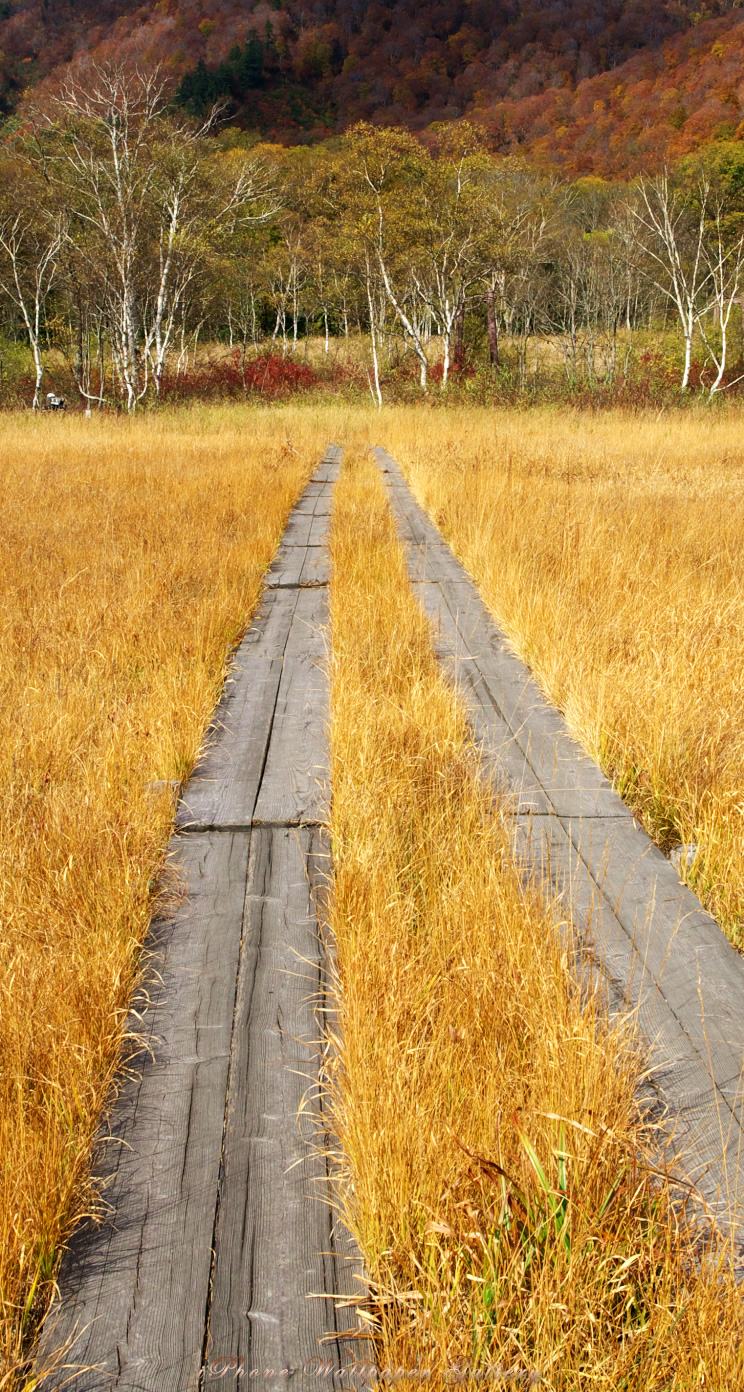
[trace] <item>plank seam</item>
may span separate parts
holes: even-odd
[[[272,590],[294,590],[317,589],[327,588],[327,581],[307,581],[305,582],[281,582],[274,584],[267,582],[266,588]]]
[[[222,1193],[222,1183],[224,1171],[225,1146],[229,1112],[231,1071],[235,1046],[235,1030],[238,1005],[238,990],[243,959],[246,920],[244,895],[239,937],[230,1033],[230,1042],[227,1067],[221,1144],[212,1232],[210,1262],[204,1312],[204,1328],[198,1386],[203,1387],[209,1344],[217,1239]],[[248,848],[248,864],[250,864],[251,843],[249,839]]]
[[[271,829],[294,829],[303,827],[322,828],[327,825],[326,820],[307,818],[298,818],[289,820],[268,820],[254,819],[249,822],[191,823],[178,828],[178,835],[188,835],[194,833],[216,832],[221,833],[249,832],[254,829],[262,828]]]
[[[231,1086],[238,1004],[238,990],[242,972],[246,925],[246,913],[245,904],[248,888],[246,883],[239,944],[230,1036],[230,1044],[226,1083],[219,1171],[213,1227],[209,1277],[205,1305],[203,1346],[199,1382],[203,1387],[210,1334],[214,1279],[215,1273],[227,1134],[232,1090]],[[254,798],[253,812],[258,804],[274,732],[281,685],[281,680],[277,685]],[[301,819],[283,822],[259,823],[252,817],[249,826],[239,828],[250,833],[254,827],[282,829],[296,828],[302,825],[321,825],[317,823],[302,823]],[[296,583],[272,586],[265,584],[265,589],[282,589],[327,588],[327,585],[304,585]],[[282,648],[282,662],[285,658],[297,612],[295,608]],[[226,829],[216,824],[211,830]],[[320,465],[331,463],[326,457]]]

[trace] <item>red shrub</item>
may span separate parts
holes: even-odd
[[[258,394],[273,399],[318,386],[319,379],[313,369],[288,357],[284,358],[274,353],[263,354],[256,358],[246,360],[244,373],[241,367],[241,349],[235,349],[228,357],[217,362],[198,364],[184,374],[165,373],[161,384],[160,399],[167,402],[198,399],[237,398],[249,393]]]

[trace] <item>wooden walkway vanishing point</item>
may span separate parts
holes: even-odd
[[[653,1087],[673,1133],[673,1148],[708,1208],[724,1224],[731,1215],[741,1235],[744,1230],[744,1117],[742,1113],[742,1070],[744,1063],[744,960],[635,820],[594,761],[577,744],[557,710],[543,696],[525,666],[513,654],[462,566],[414,499],[397,465],[381,447],[374,451],[387,486],[415,590],[434,627],[435,646],[465,702],[472,727],[489,772],[512,800],[519,857],[539,873],[548,873],[604,977],[613,1010],[634,1012],[642,1035],[652,1047]]]
[[[325,956],[317,919],[328,861],[329,701],[323,630],[328,622],[330,498],[342,451],[332,446],[290,517],[254,620],[241,645],[213,725],[211,740],[181,801],[171,850],[186,893],[173,916],[153,923],[149,945],[155,964],[148,983],[149,1002],[136,1031],[147,1038],[115,1103],[98,1165],[111,1218],[99,1229],[84,1224],[75,1235],[61,1268],[61,1300],[46,1323],[38,1367],[66,1352],[41,1387],[76,1392],[185,1392],[236,1385],[272,1369],[271,1387],[317,1388],[317,1360],[336,1367],[367,1349],[342,1337],[358,1327],[352,1297],[361,1294],[359,1258],[332,1210],[328,1171],[318,1127]]]

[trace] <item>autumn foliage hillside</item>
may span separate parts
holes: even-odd
[[[646,49],[619,67],[586,80],[573,89],[553,87],[531,97],[484,106],[477,112],[489,129],[496,149],[528,148],[532,156],[556,164],[573,174],[619,175],[657,168],[662,162],[675,163],[677,159],[712,140],[744,138],[744,21],[737,14],[704,22],[663,45],[658,51]]]
[[[744,112],[744,20],[720,0],[696,13],[678,0],[558,0],[546,7],[540,0],[225,0],[160,0],[153,5],[111,0],[0,0],[0,115],[11,115],[35,86],[55,84],[71,63],[83,67],[92,57],[164,64],[175,91],[198,115],[217,95],[232,122],[288,143],[322,139],[362,119],[423,130],[433,122],[475,115],[489,130],[495,150],[521,150],[572,172],[622,175],[675,158],[713,138],[736,138]]]

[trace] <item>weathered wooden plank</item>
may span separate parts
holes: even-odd
[[[307,513],[298,513],[292,512],[283,535],[281,546],[285,549],[293,547],[304,547],[309,544],[311,528],[313,523],[313,514]]]
[[[309,537],[314,515],[293,513],[267,578],[267,587],[255,618],[239,650],[206,741],[206,747],[178,810],[179,826],[250,825],[266,756],[282,676],[284,655],[297,604],[295,585],[325,583],[329,571],[326,548],[313,547],[309,553],[301,538]],[[286,723],[288,703],[296,714],[299,683],[286,680],[280,709]],[[308,485],[317,501],[330,495],[330,482],[320,483],[316,480]],[[328,692],[317,678],[307,698]],[[300,620],[300,650],[309,635],[307,623]],[[338,473],[336,462],[319,470]],[[302,768],[300,783],[307,783],[308,768]],[[290,686],[294,703],[288,699]]]
[[[102,1159],[112,1217],[98,1231],[84,1226],[75,1236],[62,1272],[62,1297],[47,1328],[41,1361],[74,1338],[71,1356],[42,1385],[86,1392],[109,1386],[132,1392],[194,1392],[210,1383],[213,1357],[246,1357],[245,1376],[276,1364],[278,1386],[289,1382],[280,1368],[294,1367],[293,1388],[317,1383],[317,1368],[301,1370],[315,1356],[340,1368],[344,1332],[357,1332],[352,1296],[359,1293],[360,1254],[334,1217],[325,1150],[330,1139],[318,1092],[325,1039],[316,1006],[324,1007],[325,966],[315,907],[329,848],[318,829],[294,826],[326,817],[328,687],[322,631],[327,622],[328,555],[323,543],[328,534],[332,485],[341,452],[333,447],[291,518],[253,623],[239,650],[204,751],[177,816],[190,831],[174,842],[188,895],[171,922],[152,925],[154,966],[138,1076],[127,1078],[111,1116],[111,1137]],[[300,1108],[308,1085],[317,1098],[312,1116]],[[272,824],[249,830],[254,815]]]
[[[247,1368],[291,1369],[292,1374],[274,1379],[272,1385],[304,1386],[300,1371],[318,1354],[339,1366],[341,1351],[336,1337],[338,1318],[332,1291],[344,1292],[335,1264],[333,1227],[318,1084],[323,1026],[316,1013],[322,999],[324,953],[306,870],[316,833],[308,829],[265,828],[254,831],[247,891],[244,941],[237,1004],[214,1269],[208,1362],[223,1355],[243,1359]]]
[[[494,622],[459,563],[443,554],[441,538],[419,509],[392,460],[379,451],[413,576],[427,578],[415,588],[433,624],[435,646],[463,695],[488,768],[511,789],[515,810],[532,814],[515,818],[515,845],[521,862],[534,873],[548,876],[594,954],[615,1010],[632,1012],[653,1051],[655,1089],[675,1129],[675,1154],[697,1181],[712,1212],[726,1206],[732,1195],[744,1199],[744,1179],[738,1163],[744,1148],[741,1084],[744,1055],[744,961],[635,821],[597,766],[573,739],[562,716],[545,698]]]
[[[257,659],[282,657],[284,652],[294,615],[296,596],[286,593],[264,590],[252,622],[236,653],[225,687],[225,701],[237,699],[233,687],[242,683],[243,674],[250,676],[250,665]],[[222,730],[223,701],[217,707],[215,719],[217,729]]]
[[[735,1066],[735,1078],[726,1082],[726,1062],[721,1059],[712,1069],[703,1037],[694,1045],[690,1035],[691,1018],[702,1013],[699,999],[681,1011],[670,1001],[665,976],[646,960],[641,932],[633,939],[628,921],[616,912],[616,901],[600,877],[600,884],[585,865],[561,821],[553,816],[518,819],[519,853],[522,862],[550,882],[561,895],[600,974],[611,1015],[632,1015],[648,1045],[652,1073],[645,1084],[643,1100],[659,1122],[667,1111],[669,1132],[677,1164],[705,1196],[708,1209],[725,1220],[729,1200],[742,1192],[739,1171],[742,1114],[739,1066]],[[612,839],[620,829],[613,818],[602,825],[605,836]],[[600,835],[595,821],[593,838],[599,859]],[[741,1038],[741,1020],[736,1020],[732,1037]],[[656,909],[653,902],[646,905],[648,924]],[[687,976],[697,984],[696,972]],[[668,960],[674,961],[674,946]]]
[[[519,806],[530,805],[534,811],[557,810],[568,815],[631,816],[596,765],[567,733],[563,721],[548,705],[520,663],[522,693],[509,704],[494,697],[493,686],[501,694],[502,689],[493,677],[500,654],[490,648],[486,655],[484,633],[478,630],[473,643],[468,637],[474,625],[461,628],[461,610],[450,602],[450,582],[417,582],[416,592],[431,622],[435,651],[448,670],[467,707],[475,734],[492,778],[501,786],[508,785],[518,794]],[[509,668],[513,672],[517,659],[509,658]],[[507,704],[511,719],[501,713]]]
[[[265,579],[265,584],[270,588],[296,588],[307,586],[328,585],[330,578],[330,557],[326,547],[318,545],[311,545],[304,548],[291,548],[285,555],[277,556]]]
[[[415,583],[425,581],[431,578],[441,580],[446,572],[446,568],[443,564],[444,549],[442,545],[417,545],[413,544],[408,547],[408,571],[410,580]]]
[[[300,585],[327,585],[330,581],[331,566],[330,557],[327,547],[321,546],[311,546],[306,549],[301,572]]]
[[[477,660],[471,656],[443,594],[444,586],[432,580],[415,582],[415,593],[431,623],[432,637],[435,653],[444,666],[464,703],[479,750],[489,775],[502,797],[511,797],[516,810],[546,812],[552,810],[552,806],[540,782],[493,699]]]
[[[221,705],[219,724],[213,728],[213,737],[185,791],[177,813],[177,823],[181,828],[248,827],[251,823],[267,753],[284,666],[283,656],[272,658],[257,658],[244,665],[237,659],[228,695]],[[294,605],[298,591],[290,591]]]
[[[682,1023],[700,1057],[712,1056],[716,1073],[724,1082],[741,1075],[744,1064],[744,996],[737,989],[741,972],[730,970],[738,962],[726,937],[690,890],[680,882],[675,870],[640,827],[597,818],[565,823],[571,840],[636,947],[664,1000]]]
[[[499,747],[506,751],[505,734],[522,751],[525,766],[518,777],[519,786],[538,785],[559,815],[629,817],[628,811],[599,768],[567,730],[563,717],[547,700],[488,615],[469,580],[453,581],[448,572],[437,581],[435,593],[430,582],[416,588],[434,626],[435,641],[459,685],[458,669],[463,662],[475,662],[490,698],[489,724],[493,723],[492,709],[499,711],[499,742],[491,741],[492,751]],[[501,762],[508,763],[513,778],[516,761],[515,750],[509,748]],[[429,569],[433,575],[438,568],[438,552],[433,548],[429,554]],[[498,760],[492,752],[490,761],[493,772],[498,772]],[[477,701],[472,716],[478,725]]]
[[[305,822],[325,822],[328,814],[329,761],[326,730],[329,701],[328,675],[326,671],[324,629],[328,621],[328,604],[325,589],[304,589],[299,591],[294,623],[287,644],[269,748],[253,817],[254,823],[281,823],[294,825]]]
[[[429,520],[424,518],[408,489],[398,481],[392,490],[394,508],[398,516],[405,516],[406,524],[427,537],[426,545],[409,554],[409,574],[418,579],[424,572],[437,583],[441,597],[437,618],[446,628],[450,659],[456,663],[465,657],[476,660],[488,685],[489,694],[518,741],[543,788],[554,801],[555,809],[567,815],[625,815],[624,807],[597,766],[570,735],[561,716],[545,698],[491,618],[468,577]],[[389,457],[386,461],[389,476],[401,478]],[[444,618],[444,606],[449,610],[449,623]]]
[[[280,547],[264,579],[264,583],[268,588],[279,587],[286,588],[299,586],[307,548],[301,547]]]
[[[534,777],[543,789],[556,813],[569,818],[594,817],[615,818],[632,823],[632,815],[598,767],[571,736],[564,726],[555,731],[553,713],[546,713],[543,700],[536,696],[520,703],[518,725],[513,718],[504,717],[513,732],[513,739],[521,749]],[[490,678],[485,678],[485,683],[493,699],[494,693]]]
[[[410,573],[413,577],[428,578],[436,578],[441,581],[447,580],[456,585],[467,577],[460,563],[447,546],[440,534],[434,536],[429,535],[422,541],[411,541],[408,545]]]
[[[308,541],[308,546],[322,547],[327,545],[330,533],[330,513],[320,514],[316,513],[313,518]]]
[[[326,633],[328,621],[328,596],[322,591],[301,590],[297,597],[297,602],[292,626],[289,633],[284,655],[287,660],[309,657],[324,659],[326,655]]]
[[[147,1040],[132,1062],[137,1076],[126,1076],[112,1113],[110,1139],[102,1143],[98,1172],[103,1175],[112,1218],[97,1230],[86,1224],[77,1231],[65,1256],[60,1281],[64,1297],[46,1325],[39,1362],[78,1333],[65,1363],[98,1371],[57,1371],[44,1381],[45,1392],[65,1386],[75,1392],[98,1392],[107,1385],[128,1392],[180,1392],[195,1387],[201,1366],[234,1005],[250,837],[248,833],[207,833],[186,835],[179,840],[175,866],[188,886],[188,896],[169,922],[154,923],[149,941],[153,956],[146,987],[150,1003],[141,1022],[135,1015],[131,1028]]]
[[[686,1001],[677,996],[677,985],[669,971],[677,959],[677,946],[664,913],[659,916],[653,902],[646,905],[647,933],[639,933],[634,940],[628,918],[588,871],[581,887],[583,868],[570,844],[571,903],[590,926],[588,939],[605,977],[610,981],[614,1012],[631,1013],[649,1047],[653,1072],[651,1080],[667,1114],[677,1163],[699,1187],[711,1212],[719,1212],[724,1220],[733,1198],[739,1205],[743,1194],[740,1167],[742,1136],[741,1079],[741,1051],[716,1044],[717,1023],[711,989],[717,979],[704,963],[700,974],[688,960],[683,973],[690,993]],[[643,956],[649,938],[667,937],[668,962],[661,972]],[[733,1040],[741,1038],[741,1019],[729,1016]],[[614,823],[609,834],[616,834],[618,827]],[[723,964],[723,982],[729,975]]]

